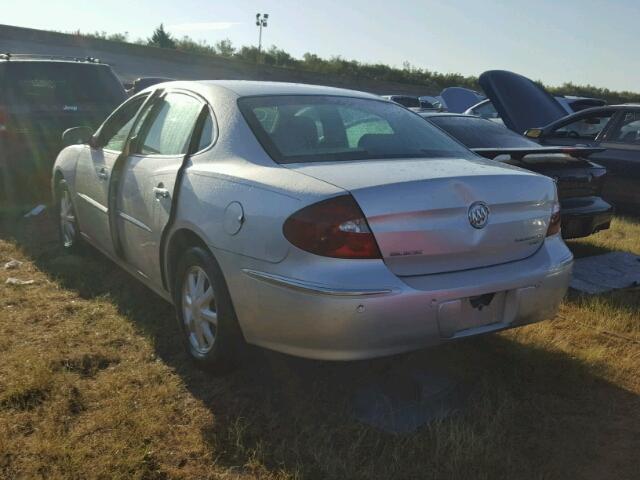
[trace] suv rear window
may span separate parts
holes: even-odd
[[[5,102],[14,105],[28,106],[32,109],[47,109],[51,107],[60,108],[72,111],[80,105],[107,105],[113,108],[121,103],[125,97],[125,92],[121,84],[109,67],[102,65],[59,62],[19,62],[7,62],[0,66],[4,85],[2,87]]]
[[[278,163],[362,160],[404,158],[469,158],[474,155],[454,140],[416,114],[394,103],[382,100],[346,97],[314,95],[299,96],[275,96],[245,97],[238,100],[239,107],[257,138],[270,156]]]

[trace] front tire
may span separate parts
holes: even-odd
[[[74,206],[72,201],[70,192],[64,179],[59,181],[56,198],[56,214],[60,241],[64,250],[70,253],[79,253],[81,248],[81,238]]]
[[[192,360],[201,368],[220,373],[230,370],[237,364],[243,344],[242,336],[228,290],[222,272],[215,259],[206,249],[199,247],[190,247],[179,260],[176,270],[174,290],[174,299],[179,326],[182,334],[183,343]]]

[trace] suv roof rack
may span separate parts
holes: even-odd
[[[6,53],[0,53],[0,60],[10,61],[13,59],[23,59],[27,60],[31,59],[36,60],[40,59],[45,60],[74,61],[76,62],[91,63],[101,63],[99,59],[90,56],[82,57],[60,56],[55,55],[33,54],[16,54],[8,52]]]

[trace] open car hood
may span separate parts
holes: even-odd
[[[506,126],[517,133],[522,134],[528,129],[533,128],[543,127],[567,115],[567,111],[556,99],[540,86],[524,76],[508,71],[494,70],[485,72],[479,76],[479,83],[486,94],[490,99]]]
[[[484,97],[475,91],[461,87],[448,87],[443,90],[440,95],[444,101],[449,112],[458,113],[462,113],[472,106],[484,99]]]

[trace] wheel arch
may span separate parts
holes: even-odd
[[[65,180],[65,176],[60,168],[55,168],[52,178],[52,184],[51,189],[52,193],[52,197],[54,204],[58,201],[59,189],[59,185],[62,180]]]
[[[192,229],[185,227],[181,227],[170,234],[165,243],[164,251],[163,274],[163,280],[164,286],[173,298],[174,292],[174,284],[173,280],[175,275],[176,268],[181,255],[187,248],[196,246],[206,249],[215,259],[215,256],[202,237]]]

